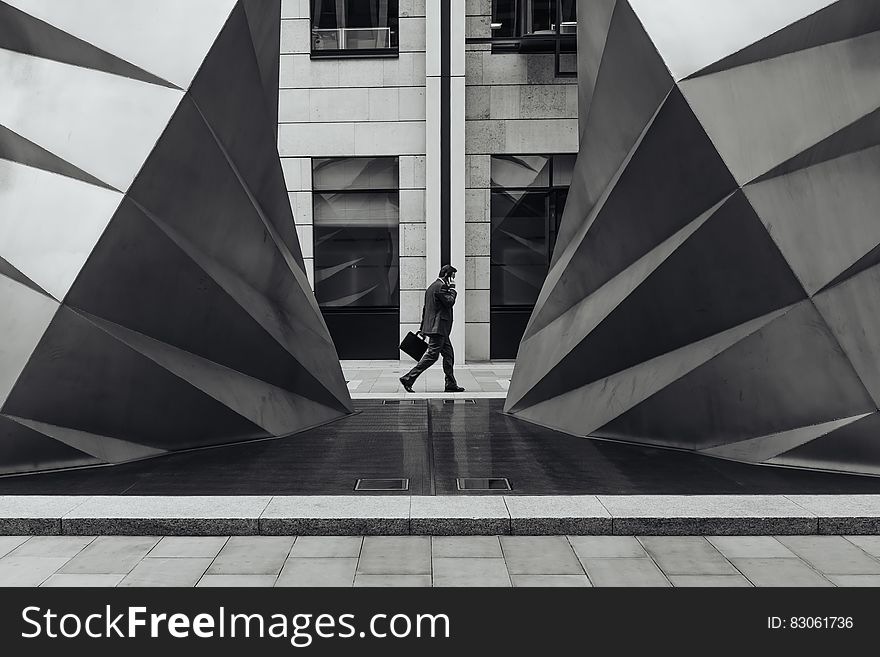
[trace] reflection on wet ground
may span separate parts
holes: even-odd
[[[340,421],[285,438],[179,453],[129,464],[79,470],[0,478],[0,494],[257,495],[314,494],[353,494],[356,478],[410,478],[409,494],[493,494],[456,491],[457,477],[508,477],[513,487],[512,494],[791,494],[880,493],[880,478],[815,472],[734,463],[682,452],[572,437],[503,415],[501,399],[478,399],[473,403],[445,403],[441,400],[383,404],[381,400],[356,401],[358,413]]]

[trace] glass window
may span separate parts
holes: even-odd
[[[576,154],[493,156],[491,160],[491,231],[490,254],[490,346],[492,358],[515,358],[519,343],[530,315],[547,275],[567,197]]]
[[[513,188],[550,187],[550,166],[551,158],[546,156],[512,156],[502,155],[493,157],[491,163],[491,186],[506,189]]]
[[[399,199],[397,158],[313,159],[313,181],[315,294],[321,308],[397,308],[399,304]]]
[[[312,0],[312,55],[359,55],[396,53],[398,45],[398,0]]]
[[[399,178],[397,158],[314,158],[313,163],[313,190],[341,190],[346,191],[383,189],[396,191],[399,187]]]
[[[577,31],[576,0],[492,0],[492,37],[507,38],[537,36],[548,36],[558,34],[575,36]]]

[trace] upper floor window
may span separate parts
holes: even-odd
[[[577,19],[576,8],[576,0],[492,0],[491,40],[493,51],[536,52],[556,52],[558,56],[576,52]]]
[[[312,39],[311,50],[313,57],[328,56],[336,57],[343,56],[395,56],[398,51],[398,0],[311,0]]]

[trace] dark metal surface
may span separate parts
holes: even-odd
[[[151,2],[9,0],[0,6],[0,258],[0,472],[17,472],[94,463],[121,463],[170,451],[289,434],[337,419],[351,412],[351,402],[335,350],[306,277],[276,145],[280,1],[237,0],[158,0]]]
[[[505,409],[518,417],[572,434],[676,447],[739,460],[880,474],[877,427],[880,398],[880,339],[876,338],[880,244],[877,216],[880,169],[880,11],[872,3],[843,0],[793,0],[781,4],[750,0],[618,0],[606,34],[607,6],[596,5],[597,28],[582,31],[592,56],[581,57],[590,109],[582,123],[581,148],[560,234],[568,243],[550,270],[519,351]],[[610,135],[615,148],[604,148],[598,135]],[[597,49],[603,52],[598,72],[594,69]],[[659,91],[672,86],[664,100]]]
[[[378,401],[355,401],[359,413],[334,423],[289,437],[173,454],[133,463],[71,471],[0,478],[0,494],[236,495],[332,494],[351,495],[356,478],[410,478],[410,489],[401,495],[456,495],[469,493],[457,490],[457,478],[509,478],[514,490],[476,491],[472,494],[711,494],[880,493],[880,478],[827,473],[735,463],[685,452],[577,438],[521,421],[501,413],[501,400],[478,400],[476,405],[443,404],[436,400],[404,405],[386,405]],[[362,491],[357,495],[390,495],[396,493]]]

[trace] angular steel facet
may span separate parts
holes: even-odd
[[[214,0],[0,0],[0,79],[4,91],[0,109],[0,344],[0,473],[128,461],[186,448],[289,434],[351,413],[351,403],[335,349],[308,284],[276,146],[280,1]]]
[[[519,350],[505,410],[519,417],[571,433],[688,449],[724,458],[880,474],[880,292],[880,183],[880,11],[875,3],[852,0],[790,0],[773,4],[758,0],[617,0],[609,26],[607,2],[595,6],[596,27],[581,30],[584,95],[590,111],[582,120],[581,146],[554,261]],[[584,3],[581,21],[590,21],[591,3]]]

